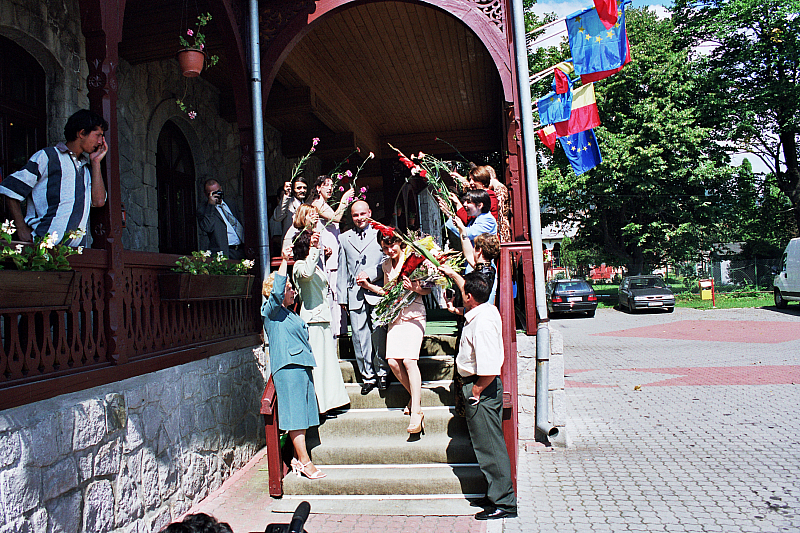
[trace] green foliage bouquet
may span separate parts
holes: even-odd
[[[255,265],[253,260],[244,259],[239,262],[233,262],[228,260],[221,251],[212,256],[212,251],[195,251],[189,256],[181,256],[176,263],[177,267],[172,269],[174,272],[187,273],[195,275],[246,275],[250,269]]]
[[[86,233],[82,230],[75,230],[66,234],[64,238],[59,241],[57,233],[48,234],[42,237],[36,237],[31,245],[21,243],[11,246],[12,236],[16,229],[13,221],[6,220],[0,228],[0,262],[9,260],[13,262],[17,269],[21,271],[67,271],[72,269],[66,257],[84,252],[82,247],[74,248],[63,243],[82,236]],[[0,264],[0,270],[4,266]]]

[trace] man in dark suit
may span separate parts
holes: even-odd
[[[388,376],[387,365],[380,355],[384,353],[385,337],[385,329],[374,327],[372,321],[373,307],[381,300],[379,296],[359,286],[356,281],[365,276],[370,282],[382,285],[384,276],[381,267],[383,256],[381,248],[377,241],[377,230],[369,223],[372,213],[366,201],[355,201],[350,208],[355,228],[340,234],[339,241],[337,288],[338,303],[349,313],[354,351],[362,382],[361,394],[366,395],[377,386],[382,390],[388,385]]]
[[[202,202],[197,208],[197,217],[200,230],[200,250],[209,250],[214,253],[221,251],[227,258],[235,260],[245,259],[244,248],[244,233],[240,218],[235,215],[223,199],[223,192],[219,183],[215,179],[210,179],[205,182],[204,189],[206,196],[206,202]]]

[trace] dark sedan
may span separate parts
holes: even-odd
[[[639,309],[662,308],[671,313],[674,309],[676,298],[661,276],[656,275],[625,276],[619,287],[619,302],[620,308],[625,308],[632,312]]]
[[[546,300],[549,314],[560,313],[585,313],[590,317],[594,317],[597,306],[597,298],[591,286],[585,280],[550,280],[546,286]]]

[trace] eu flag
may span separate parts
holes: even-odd
[[[577,176],[602,163],[602,159],[593,129],[588,130],[564,137],[559,137],[559,140]]]
[[[569,120],[572,106],[572,91],[562,94],[558,94],[554,91],[537,101],[537,107],[539,114],[541,124],[551,124],[562,121]]]
[[[584,83],[606,77],[620,70],[630,59],[629,48],[625,25],[625,6],[630,2],[625,2],[619,6],[617,22],[611,27],[606,29],[595,8],[590,8],[574,13],[566,18],[566,22],[575,72],[581,76]],[[602,72],[602,77],[593,76],[584,80],[584,76]]]

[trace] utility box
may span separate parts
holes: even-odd
[[[701,300],[714,300],[714,279],[706,279],[704,280],[699,280],[699,285]]]

